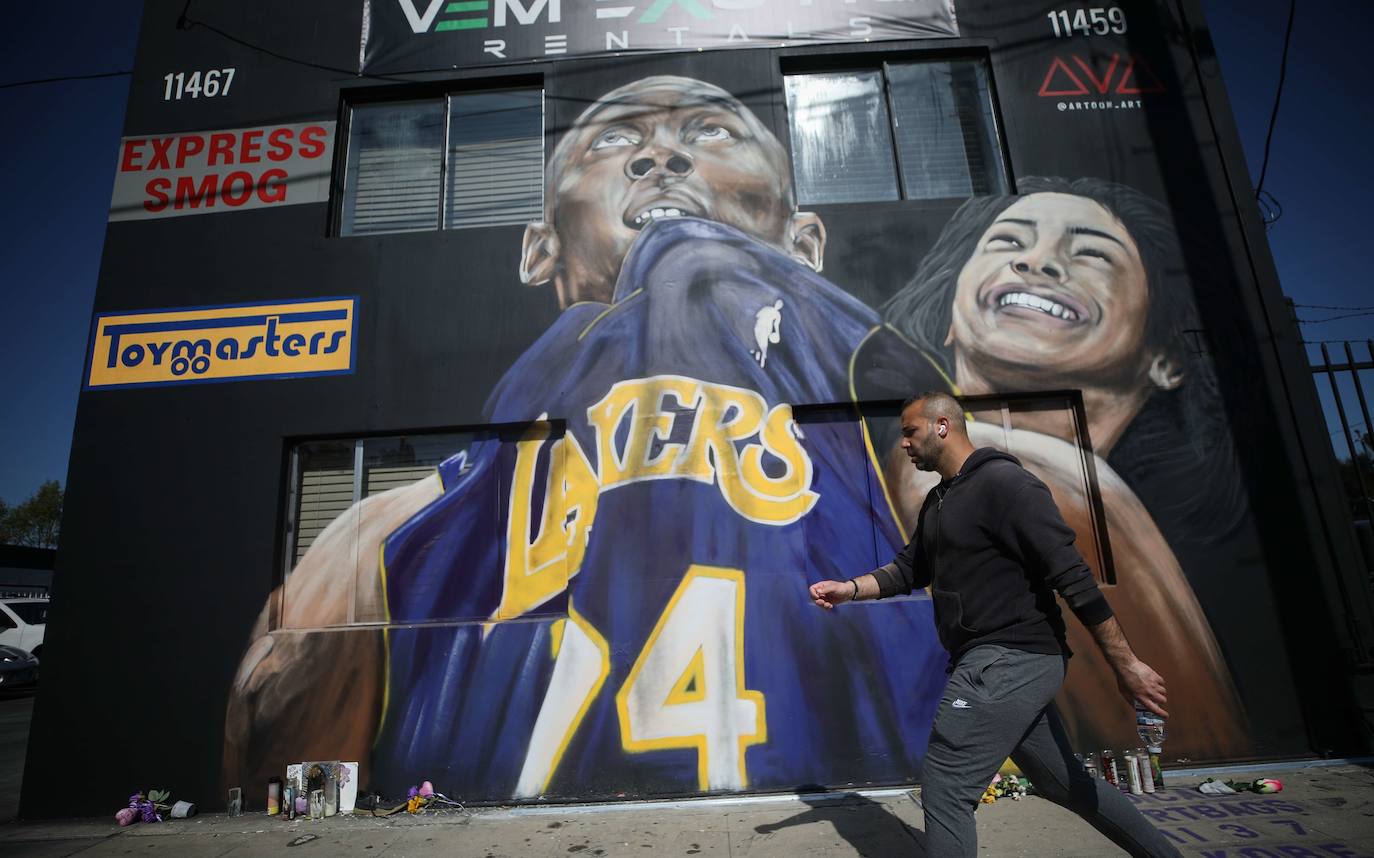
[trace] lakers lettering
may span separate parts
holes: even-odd
[[[496,619],[516,618],[560,592],[580,569],[601,493],[646,480],[677,479],[715,485],[730,509],[750,521],[778,527],[796,522],[813,508],[820,496],[812,490],[813,466],[787,404],[771,406],[755,391],[678,376],[658,376],[619,382],[586,413],[596,443],[594,464],[572,432],[550,443],[547,424],[536,424],[518,444],[509,504],[505,584]],[[534,483],[539,456],[547,444],[549,465],[540,505]],[[538,529],[531,527],[531,510],[543,508]]]

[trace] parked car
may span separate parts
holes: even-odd
[[[0,690],[31,685],[38,681],[39,660],[29,653],[16,647],[0,645]]]
[[[26,598],[0,599],[0,646],[16,647],[31,653],[37,658],[41,659],[49,601],[44,599]]]

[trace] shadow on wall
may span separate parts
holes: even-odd
[[[756,826],[755,831],[762,835],[771,835],[782,829],[819,823],[829,823],[836,836],[847,843],[860,855],[906,855],[922,858],[928,854],[925,833],[908,825],[880,803],[855,792],[825,793],[823,787],[808,785],[797,789],[798,796],[810,809],[775,823]],[[805,834],[806,851],[820,848],[817,838],[825,837],[825,829]]]

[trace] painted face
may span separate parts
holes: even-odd
[[[740,104],[698,95],[680,86],[661,86],[636,92],[630,103],[606,105],[577,130],[553,192],[552,224],[561,242],[560,265],[578,300],[609,300],[624,257],[641,230],[657,219],[690,215],[725,223],[778,247],[784,247],[791,213],[787,193],[790,181],[784,154],[777,142]]]
[[[916,401],[903,410],[901,417],[901,447],[916,468],[923,471],[935,471],[940,452],[940,440],[936,428],[936,421],[931,420],[922,413],[922,402]]]
[[[1121,222],[1095,201],[1069,194],[1041,193],[1028,196],[1014,203],[983,233],[958,278],[950,332],[957,354],[990,375],[1027,377],[1043,384],[1046,379],[1090,379],[1092,384],[1140,384],[1154,355],[1145,355],[1145,331],[1149,300],[1146,275],[1138,248]]]

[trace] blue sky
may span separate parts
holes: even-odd
[[[65,480],[78,392],[128,86],[127,76],[0,89],[0,110],[10,131],[0,137],[0,233],[6,240],[0,258],[0,385],[5,403],[0,428],[0,498],[12,503],[25,499],[46,479]],[[1283,203],[1284,216],[1268,233],[1285,292],[1301,304],[1347,306],[1374,304],[1363,219],[1374,184],[1367,153],[1374,126],[1366,100],[1368,34],[1374,31],[1374,3],[1309,0],[1299,5],[1282,105],[1265,186]],[[69,7],[50,3],[10,4],[0,54],[0,84],[31,79],[127,70],[132,66],[142,2],[107,0],[72,13]],[[1253,179],[1257,177],[1276,83],[1288,5],[1274,0],[1203,0]],[[1374,335],[1374,315],[1302,327],[1306,339],[1363,339]],[[1300,316],[1320,320],[1341,312],[1303,309]]]

